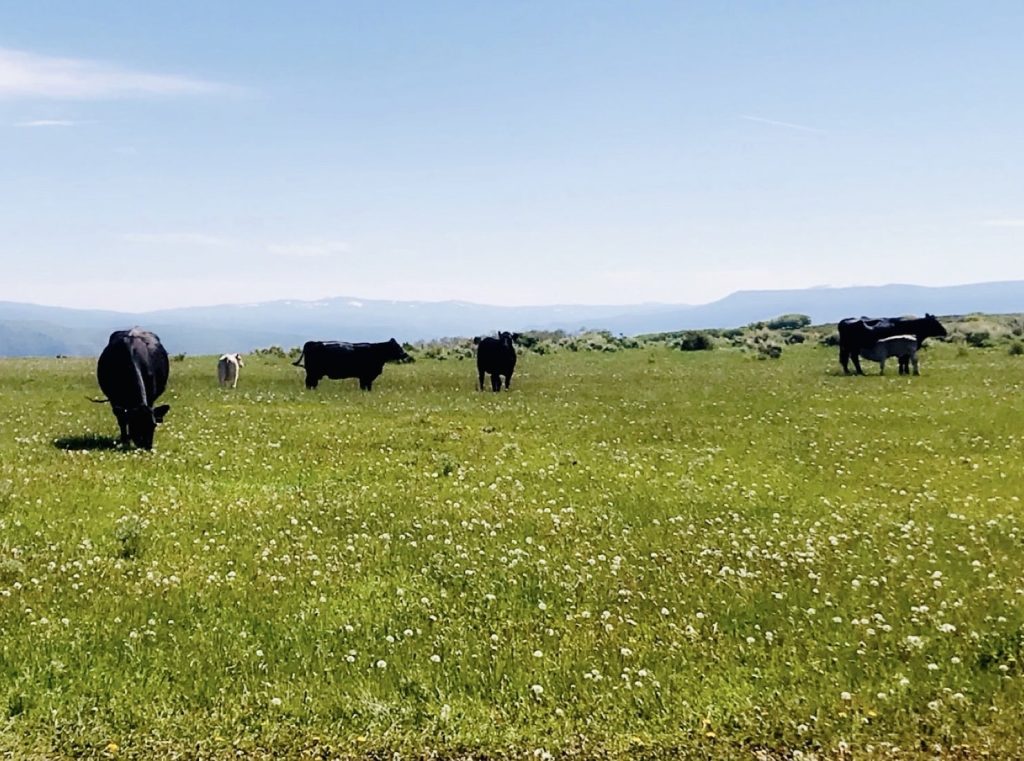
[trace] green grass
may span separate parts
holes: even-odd
[[[731,351],[684,353],[660,349],[524,357],[511,394],[477,393],[471,361],[429,361],[389,367],[369,395],[347,380],[304,391],[300,371],[282,360],[250,358],[235,392],[217,389],[213,358],[172,363],[167,417],[151,454],[112,446],[118,428],[108,407],[85,401],[97,393],[92,360],[0,361],[0,752],[15,757],[244,757],[538,756],[772,758],[803,754],[1021,756],[1024,703],[1024,520],[1024,361],[1001,350],[963,352],[940,344],[923,355],[922,377],[842,377],[833,351],[802,345],[769,362]]]

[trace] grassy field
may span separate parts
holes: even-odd
[[[923,354],[922,377],[842,377],[833,350],[804,345],[764,362],[732,350],[686,353],[664,349],[525,356],[510,394],[476,393],[470,361],[430,361],[388,368],[369,395],[347,380],[304,391],[301,371],[283,360],[251,357],[234,392],[218,389],[211,357],[172,362],[167,416],[151,453],[114,449],[115,421],[107,406],[85,401],[98,393],[92,360],[4,360],[0,366],[0,751],[10,757],[170,758],[458,756],[676,758],[897,757],[943,755],[1008,758],[1024,754],[1024,357],[939,344]]]

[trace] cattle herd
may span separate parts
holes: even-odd
[[[125,446],[130,442],[140,448],[151,450],[156,427],[169,411],[169,405],[154,405],[166,388],[169,374],[168,355],[156,334],[137,327],[112,333],[98,360],[97,375],[99,385],[106,398],[92,401],[110,404],[120,428],[120,443]],[[883,375],[886,359],[898,358],[900,374],[918,373],[917,352],[926,338],[946,336],[946,330],[932,314],[922,318],[847,318],[838,323],[840,360],[844,373],[848,374],[851,359],[857,374],[864,375],[859,358],[879,362]],[[381,375],[385,363],[414,361],[393,337],[385,343],[352,343],[336,341],[307,341],[294,365],[305,369],[305,386],[312,391],[324,376],[331,379],[358,378],[361,390],[371,391],[373,382]],[[474,338],[477,349],[478,390],[483,390],[485,375],[490,375],[492,391],[509,390],[517,358],[515,346],[519,334],[500,332],[496,337]],[[229,353],[218,358],[218,382],[223,387],[237,387],[239,368],[244,366],[241,354]]]

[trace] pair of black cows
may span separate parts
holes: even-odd
[[[97,372],[100,387],[107,399],[95,401],[109,402],[120,426],[122,445],[132,441],[136,446],[147,449],[152,447],[155,429],[169,410],[169,405],[153,406],[165,389],[169,373],[168,355],[156,334],[137,328],[114,332],[99,358]],[[380,343],[358,343],[310,341],[305,344],[299,357],[293,364],[305,368],[305,386],[314,390],[323,376],[331,379],[358,378],[361,389],[368,391],[388,361],[408,361],[412,359],[395,339]],[[838,322],[840,361],[845,373],[850,373],[848,364],[851,358],[857,374],[863,375],[859,359],[860,352],[882,339],[898,335],[914,335],[920,345],[926,338],[945,336],[947,331],[932,314],[921,318],[849,318]],[[516,363],[515,334],[502,332],[497,336],[477,339],[478,388],[483,390],[485,374],[490,374],[492,391],[500,391],[502,381],[508,389]]]
[[[167,353],[156,334],[139,328],[113,332],[98,361],[97,378],[106,399],[93,401],[110,404],[119,424],[121,445],[126,445],[130,441],[140,448],[151,449],[156,426],[162,422],[170,405],[153,405],[165,390],[169,374],[169,362]],[[294,364],[306,370],[305,386],[314,390],[323,376],[333,379],[358,378],[361,389],[370,391],[373,381],[382,373],[385,362],[413,360],[393,337],[389,342],[359,343],[308,341]],[[503,377],[505,388],[509,388],[517,357],[514,342],[519,336],[502,331],[498,336],[476,339],[479,388],[483,389],[485,374],[490,374],[493,392],[500,391]]]

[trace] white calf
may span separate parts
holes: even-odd
[[[899,371],[901,375],[910,373],[910,365],[913,364],[913,375],[919,375],[919,365],[917,357],[918,341],[916,335],[899,335],[881,339],[871,346],[861,348],[858,354],[865,359],[878,362],[881,368],[880,373],[884,375],[885,361],[891,357],[897,357],[899,361]]]
[[[237,385],[239,368],[244,366],[241,354],[236,353],[222,355],[218,361],[218,378],[221,388],[229,385],[234,389]]]

